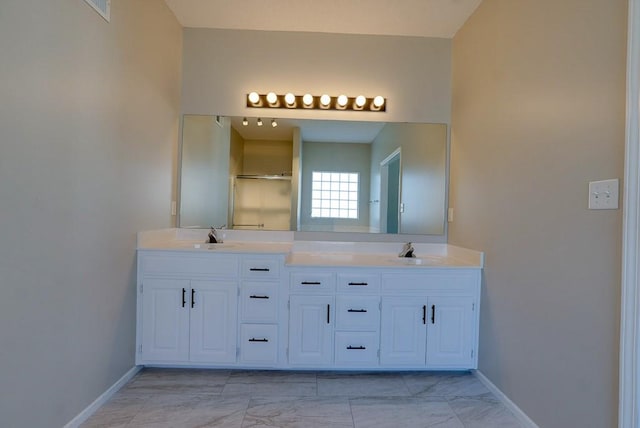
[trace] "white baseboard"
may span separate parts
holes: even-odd
[[[474,375],[508,408],[519,421],[524,428],[539,428],[517,405],[513,402],[495,385],[483,374],[478,370],[473,370]]]
[[[103,405],[120,389],[142,369],[142,366],[135,366],[128,371],[116,382],[80,413],[64,426],[64,428],[77,428],[88,419]]]

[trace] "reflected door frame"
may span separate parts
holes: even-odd
[[[400,210],[402,190],[402,161],[401,148],[399,147],[388,156],[380,162],[380,232],[385,233],[400,233],[401,229],[401,219]],[[393,206],[391,210],[389,210],[389,165],[397,159],[399,163],[398,175],[397,180],[398,184],[397,193],[398,198],[397,206]],[[390,212],[394,213],[397,218],[397,231],[388,232],[388,218]]]

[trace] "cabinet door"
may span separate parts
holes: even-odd
[[[191,310],[190,333],[190,360],[198,362],[221,363],[236,362],[237,322],[237,284],[233,282],[213,281],[191,281],[192,290],[189,297]]]
[[[408,366],[423,366],[425,362],[426,330],[424,315],[426,308],[426,298],[416,297],[382,297],[380,361],[381,365]]]
[[[146,279],[143,284],[142,298],[143,302],[142,337],[142,358],[146,361],[187,361],[189,354],[189,308],[187,296],[190,286],[189,281],[169,279]]]
[[[306,296],[292,295],[290,299],[289,352],[289,360],[291,364],[314,365],[326,365],[332,363],[333,343],[333,320],[334,304],[332,296]]]
[[[474,361],[472,352],[474,319],[473,312],[474,298],[470,297],[430,297],[428,301],[427,340],[427,352],[426,361],[428,366],[465,367],[471,367]]]

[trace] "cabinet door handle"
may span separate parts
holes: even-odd
[[[256,295],[252,295],[248,297],[250,297],[250,299],[269,299],[269,296]]]
[[[269,268],[251,268],[248,270],[252,271],[267,272],[271,271],[270,270]]]
[[[426,324],[426,305],[423,305],[423,324],[427,325]]]
[[[302,281],[301,284],[304,285],[321,285],[321,282],[317,281]]]
[[[265,338],[260,339],[252,338],[247,341],[252,342],[268,342],[269,340]]]
[[[358,347],[351,346],[347,346],[346,350],[366,350],[366,347],[362,346],[356,346]]]
[[[369,284],[366,282],[349,282],[348,285],[351,286],[366,286]]]
[[[365,313],[368,311],[365,309],[348,309],[347,313],[348,312],[353,313]]]
[[[330,304],[327,304],[327,324],[330,324]]]
[[[432,305],[432,306],[431,310],[432,308],[431,320],[432,324],[435,324],[435,305]]]
[[[195,302],[195,289],[192,288],[191,291],[191,308],[194,308]]]
[[[184,288],[182,288],[182,307],[184,308],[186,304],[186,289]]]

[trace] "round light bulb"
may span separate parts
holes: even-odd
[[[263,124],[262,120],[260,119],[262,118],[258,118],[257,120],[257,124],[258,126],[262,126]]]
[[[247,117],[243,118],[242,123],[243,126],[248,126],[249,123],[247,118],[245,118]]]
[[[275,128],[276,126],[277,128],[278,124],[276,120],[274,119],[272,119],[271,124],[271,126]]]
[[[337,101],[337,102],[340,107],[344,107],[346,106],[348,101],[348,97],[346,95],[342,94],[338,96]]]
[[[383,97],[381,96],[376,96],[373,101],[373,105],[377,108],[380,108],[384,105],[385,101]]]
[[[325,94],[324,94],[320,97],[320,101],[323,106],[327,106],[330,104],[331,98],[329,95]]]
[[[291,106],[292,105],[295,103],[295,98],[294,94],[290,93],[287,93],[284,98],[287,105]]]
[[[303,97],[303,101],[304,105],[309,106],[311,106],[313,103],[313,97],[312,95],[307,93]]]
[[[269,92],[266,97],[268,103],[271,104],[275,104],[277,101],[277,95],[273,92]]]
[[[254,104],[258,103],[260,98],[259,94],[256,92],[251,92],[248,96],[249,101]]]
[[[360,108],[361,108],[365,105],[366,101],[366,98],[362,95],[360,95],[356,97],[355,102],[356,106]]]

